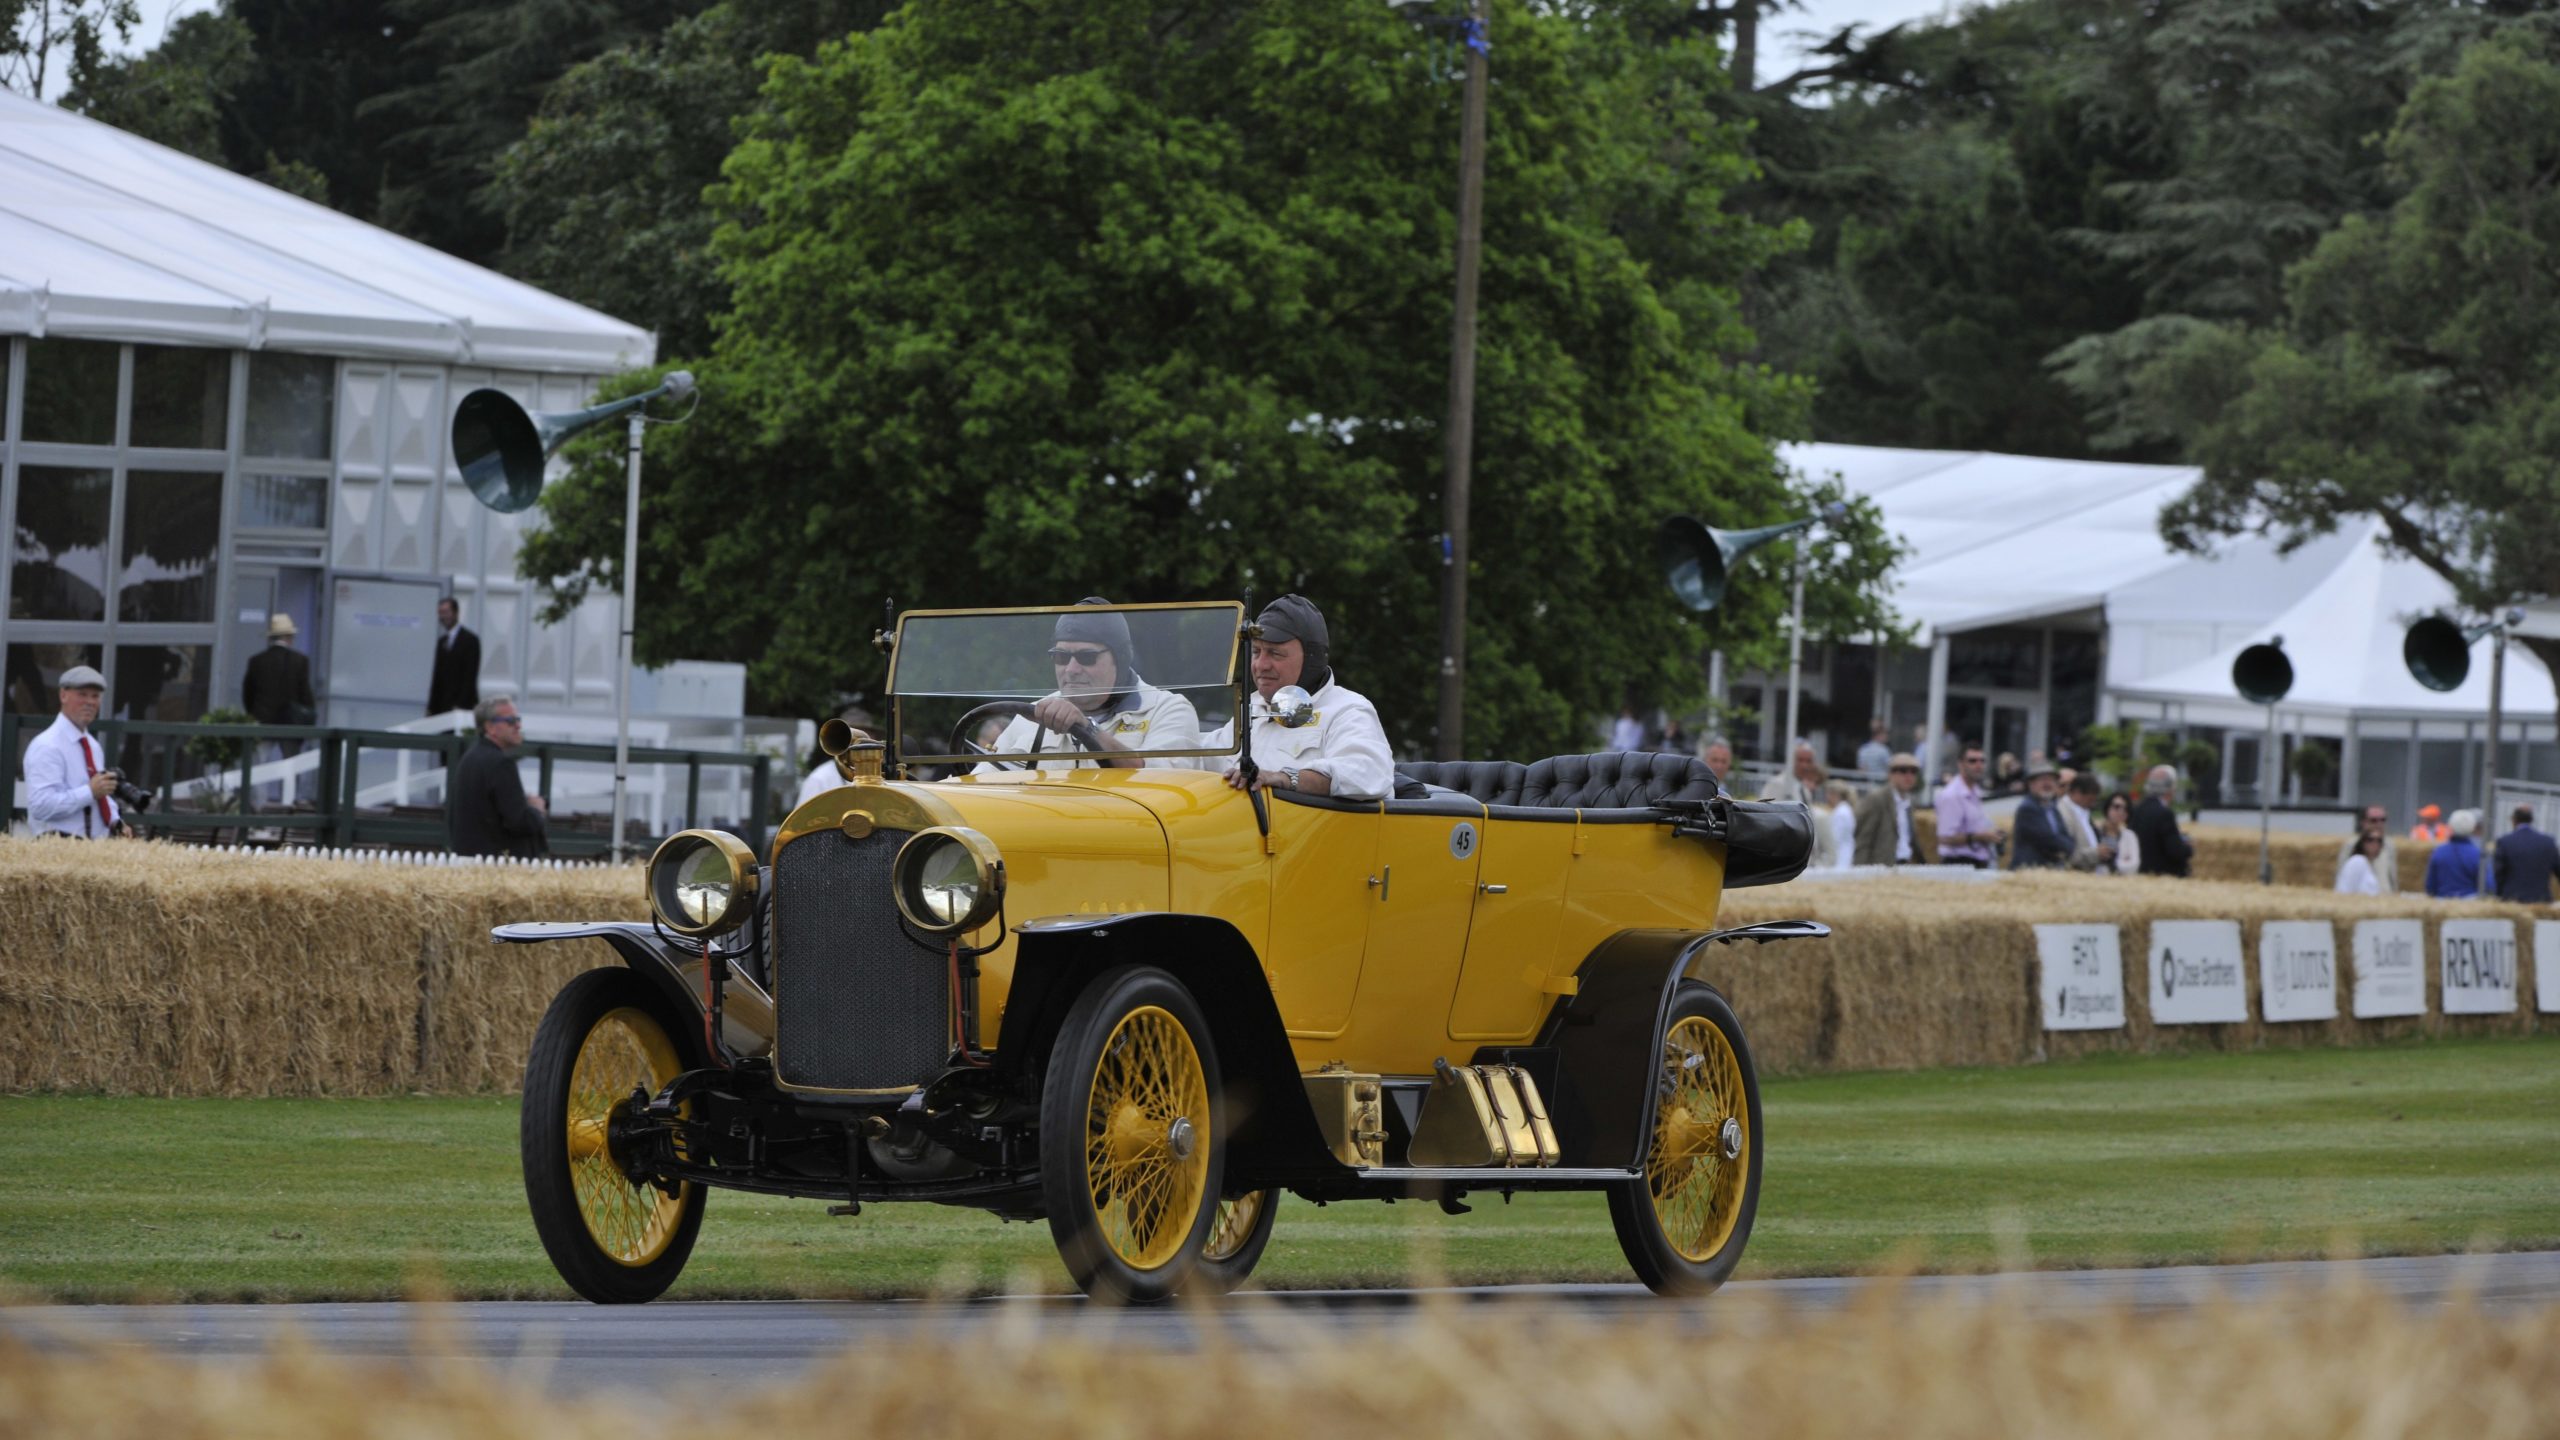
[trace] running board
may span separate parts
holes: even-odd
[[[1624,1181],[1640,1177],[1641,1171],[1604,1168],[1520,1167],[1448,1168],[1386,1167],[1361,1168],[1352,1173],[1362,1181],[1410,1181],[1459,1184],[1492,1188],[1525,1188],[1522,1182],[1556,1182],[1575,1184]]]

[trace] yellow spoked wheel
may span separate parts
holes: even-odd
[[[1610,1190],[1611,1217],[1630,1264],[1649,1287],[1666,1294],[1705,1294],[1727,1279],[1740,1258],[1754,1217],[1761,1171],[1761,1111],[1755,1074],[1739,1024],[1725,998],[1707,986],[1691,983],[1680,988],[1661,1042],[1651,1135],[1642,1176]]]
[[[524,1177],[535,1228],[554,1267],[577,1294],[599,1303],[636,1303],[660,1295],[682,1270],[697,1236],[706,1198],[701,1186],[680,1182],[665,1190],[651,1178],[631,1178],[654,1157],[663,1165],[677,1152],[673,1140],[633,1113],[635,1090],[655,1094],[694,1061],[693,1048],[680,1042],[671,1006],[634,971],[610,968],[581,974],[564,987],[540,1023],[527,1064],[520,1129]]]
[[[681,1192],[672,1196],[654,1185],[630,1181],[611,1149],[610,1130],[617,1108],[627,1106],[637,1088],[654,1094],[681,1072],[672,1041],[662,1026],[639,1010],[623,1006],[605,1014],[589,1031],[575,1059],[566,1107],[566,1143],[572,1187],[589,1234],[601,1251],[622,1265],[640,1266],[660,1258],[671,1243],[684,1209]]]
[[[1280,1192],[1274,1188],[1235,1195],[1219,1203],[1189,1289],[1224,1295],[1241,1286],[1255,1269],[1272,1235]]]
[[[1171,1295],[1196,1265],[1215,1218],[1224,1143],[1214,1051],[1201,1012],[1181,985],[1159,969],[1131,966],[1099,977],[1070,1009],[1049,1058],[1042,1104],[1041,1162],[1044,1199],[1062,1257],[1086,1293],[1113,1300],[1149,1302]]]
[[[1650,1198],[1665,1239],[1684,1259],[1700,1263],[1712,1257],[1731,1236],[1744,1189],[1743,1155],[1751,1140],[1740,1062],[1721,1031],[1704,1016],[1691,1015],[1675,1023],[1664,1042],[1662,1092],[1646,1167]]]

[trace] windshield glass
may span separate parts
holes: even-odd
[[[1048,607],[1024,610],[911,612],[901,617],[890,680],[898,711],[901,758],[914,763],[973,757],[978,752],[1046,756],[1119,751],[1137,757],[1199,756],[1232,751],[1232,742],[1210,735],[1231,719],[1235,701],[1234,664],[1243,607],[1232,603]]]

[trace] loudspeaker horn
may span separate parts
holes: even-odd
[[[686,371],[672,371],[656,388],[611,402],[572,412],[530,412],[503,391],[483,387],[466,396],[455,411],[451,434],[454,459],[468,488],[484,505],[506,514],[529,508],[540,495],[546,461],[571,437],[660,397],[681,398],[694,390],[693,377]]]
[[[2282,649],[2282,636],[2276,636],[2269,642],[2248,646],[2236,657],[2232,667],[2232,683],[2241,697],[2253,703],[2265,705],[2277,703],[2287,695],[2294,681],[2293,667]]]
[[[1732,531],[1710,528],[1691,516],[1674,516],[1664,521],[1657,531],[1657,556],[1666,579],[1682,604],[1693,611],[1708,612],[1720,605],[1732,567],[1751,551],[1780,538],[1846,514],[1846,505],[1834,502],[1815,515],[1755,529]]]
[[[2430,690],[2449,692],[2462,686],[2468,674],[2470,644],[2496,627],[2490,623],[2465,628],[2440,615],[2430,615],[2411,624],[2404,635],[2403,660],[2413,678]]]

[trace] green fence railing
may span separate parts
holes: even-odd
[[[102,750],[131,782],[161,793],[161,802],[132,819],[145,832],[219,841],[223,832],[269,832],[289,842],[334,848],[381,847],[440,850],[449,842],[443,805],[363,805],[367,752],[418,752],[444,767],[456,762],[477,736],[313,726],[215,725],[101,718],[91,729]],[[773,814],[772,755],[634,746],[629,753],[630,765],[682,766],[684,774],[683,820],[699,825],[704,771],[744,771],[746,815],[725,818],[761,854],[768,843]],[[512,756],[538,766],[537,792],[549,805],[559,764],[613,762],[612,745],[528,740]],[[608,816],[554,816],[548,834],[549,854],[570,857],[608,854],[613,846]],[[254,782],[252,773],[269,745],[318,753],[311,778],[295,785],[290,804],[259,793],[282,782]],[[11,757],[13,780],[23,744],[52,723],[55,717],[0,714],[0,755]],[[180,808],[167,803],[169,789],[209,775],[220,775],[218,807]],[[663,835],[634,833],[629,843],[643,855]],[[24,807],[12,805],[10,819],[24,818]]]

